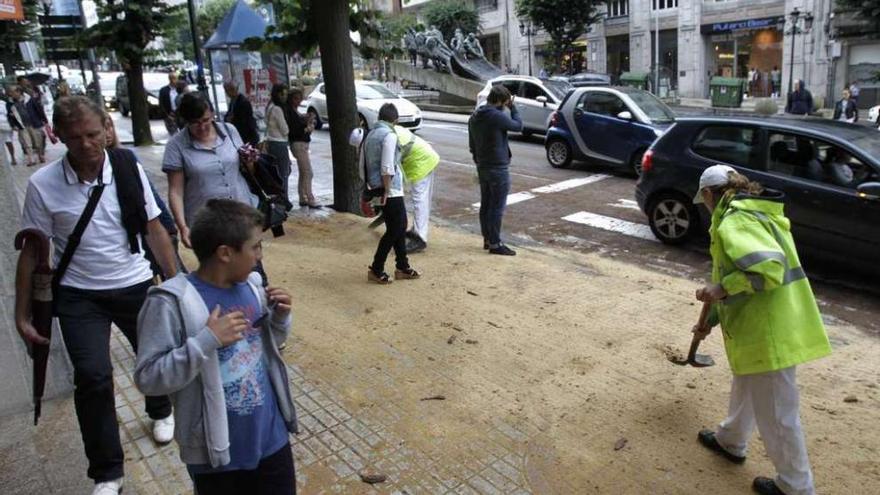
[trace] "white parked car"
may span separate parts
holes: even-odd
[[[507,88],[515,98],[515,103],[523,123],[523,135],[528,136],[534,133],[545,135],[550,125],[551,116],[557,109],[559,104],[572,87],[567,81],[544,79],[529,76],[505,75],[490,80],[478,94],[476,108],[485,103],[492,86],[499,84]]]
[[[416,131],[421,127],[422,119],[421,111],[415,104],[403,98],[387,88],[381,82],[363,81],[357,80],[355,85],[359,122],[362,127],[372,128],[378,120],[378,114],[380,107],[386,103],[392,103],[396,106],[399,116],[399,125]],[[302,104],[308,113],[315,115],[318,129],[328,121],[328,116],[324,83],[320,83],[316,87]]]
[[[869,109],[868,116],[868,120],[880,129],[880,104]]]

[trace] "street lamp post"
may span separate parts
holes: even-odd
[[[811,12],[801,12],[796,6],[789,14],[789,19],[792,25],[787,33],[791,36],[791,48],[789,74],[788,89],[788,94],[791,94],[793,86],[793,73],[795,46],[795,38],[797,34],[807,34],[811,29],[814,18]],[[801,18],[803,18],[803,30],[798,25]]]
[[[194,55],[196,63],[197,75],[197,86],[199,91],[206,101],[209,101],[208,89],[205,78],[203,61],[201,53],[201,48],[198,36],[196,20],[196,12],[193,0],[188,0],[187,4],[191,35],[193,41]],[[212,88],[214,74],[212,72]]]
[[[538,33],[534,28],[530,20],[524,21],[520,19],[519,28],[521,35],[527,37],[528,61],[528,72],[529,76],[533,76],[532,67],[532,58],[531,37]]]

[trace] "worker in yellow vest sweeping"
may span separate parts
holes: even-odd
[[[406,246],[407,253],[414,253],[422,251],[427,247],[430,211],[433,191],[434,177],[434,172],[439,162],[439,156],[430,144],[404,127],[395,126],[394,130],[398,137],[398,141],[401,151],[401,165],[406,180],[411,186],[411,196],[413,204],[413,228],[407,232],[408,240]]]
[[[733,377],[728,415],[715,431],[703,430],[697,435],[701,444],[735,463],[744,463],[749,439],[756,425],[777,472],[776,478],[756,477],[752,486],[757,493],[765,495],[813,495],[815,490],[799,415],[799,401],[795,370],[797,365],[829,355],[831,349],[811,287],[801,266],[790,230],[790,221],[783,215],[783,194],[766,190],[723,164],[706,168],[701,177],[695,203],[703,203],[712,213],[710,232],[712,265],[712,283],[696,291],[697,300],[713,303],[711,315],[704,328],[695,328],[694,332],[707,334],[715,324],[720,323]]]

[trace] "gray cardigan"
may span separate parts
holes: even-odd
[[[179,447],[181,460],[187,464],[210,464],[213,468],[230,463],[230,447],[226,407],[217,351],[222,346],[206,324],[210,314],[200,294],[182,273],[160,285],[151,289],[138,317],[138,349],[134,380],[140,391],[147,395],[170,395],[174,407],[175,427],[174,435]],[[289,335],[291,316],[280,317],[274,313],[262,325],[263,352],[266,358],[268,375],[288,431],[298,433],[297,422],[285,365],[276,346]],[[259,274],[252,273],[247,281],[260,301],[262,312],[266,313],[267,303]]]

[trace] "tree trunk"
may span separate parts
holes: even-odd
[[[355,95],[353,66],[349,28],[349,6],[347,0],[321,0],[313,3],[312,14],[318,36],[330,127],[331,143],[331,152],[333,165],[334,201],[333,208],[338,211],[358,213],[362,184],[356,165],[356,151],[348,142],[348,137],[351,130],[357,126],[357,109]]]
[[[130,109],[131,113],[132,131],[135,146],[149,145],[153,143],[150,126],[149,111],[143,80],[143,67],[142,60],[132,60],[125,71],[128,85]]]

